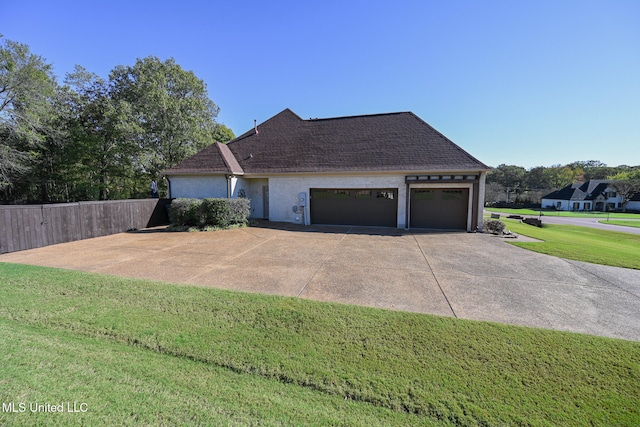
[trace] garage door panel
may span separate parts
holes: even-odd
[[[412,228],[455,229],[466,229],[468,212],[469,189],[465,188],[461,189],[437,189],[411,189],[410,214],[410,222]]]
[[[377,226],[388,226],[393,227],[397,226],[397,189],[310,189],[311,199],[310,203],[311,223],[318,224],[354,225]]]

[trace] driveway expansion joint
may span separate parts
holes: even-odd
[[[254,246],[242,252],[237,254],[229,259],[230,261],[238,258],[243,255],[248,253],[261,246],[269,241],[273,239],[273,237],[270,237],[265,239],[261,242]]]
[[[338,240],[332,249],[323,260],[322,262],[309,278],[299,292],[298,291],[297,297],[300,297],[317,274],[325,265],[340,244],[346,237],[352,229],[351,227],[347,232],[343,234],[342,239]]]
[[[640,299],[640,295],[634,293],[624,288],[613,283],[609,280],[594,273],[586,269],[576,262],[572,262],[572,260],[562,259],[567,263],[593,276],[613,287],[619,290],[631,295],[636,298]]]
[[[459,318],[458,317],[449,299],[441,286],[440,282],[435,274],[423,249],[416,237],[414,233],[411,233],[431,273],[436,283],[455,318]]]

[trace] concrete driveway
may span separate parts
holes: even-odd
[[[570,261],[536,253],[515,247],[496,237],[484,234],[452,233],[413,233],[395,229],[321,226],[305,227],[269,223],[265,226],[206,233],[176,233],[157,231],[126,233],[1,255],[0,262],[13,262],[80,270],[122,276],[143,278],[368,306],[585,333],[640,341],[640,271]]]

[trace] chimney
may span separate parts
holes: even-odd
[[[257,120],[254,119],[254,128],[255,134],[256,134],[260,133],[258,131],[257,124]]]

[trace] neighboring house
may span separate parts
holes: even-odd
[[[612,181],[604,180],[590,180],[584,183],[580,182],[571,184],[561,189],[542,197],[541,208],[569,211],[603,211],[618,209],[622,208],[623,199],[614,188],[610,186]]]
[[[253,218],[304,224],[324,224],[472,230],[481,229],[486,173],[490,168],[473,157],[411,112],[303,120],[289,109],[285,110],[225,145],[217,142],[164,173],[169,182],[169,196],[173,198],[246,197],[251,200]]]
[[[628,202],[626,207],[627,211],[631,211],[640,212],[640,192],[634,195]]]

